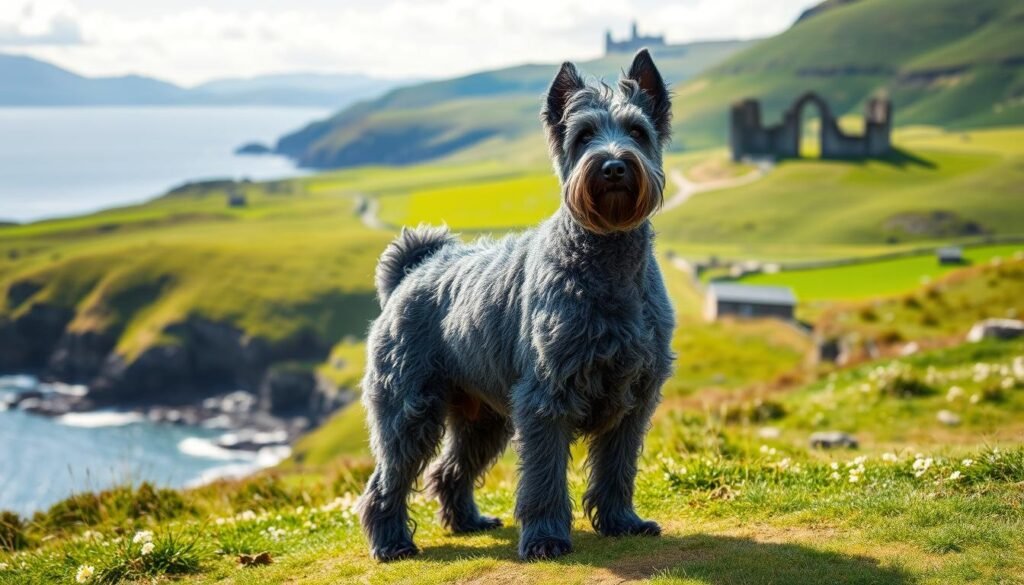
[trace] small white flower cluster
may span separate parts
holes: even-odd
[[[224,518],[216,518],[214,521],[215,525],[220,526],[231,524],[256,521],[265,519],[269,516],[265,513],[258,515],[253,510],[246,510],[233,516]]]
[[[153,535],[152,531],[145,530],[139,531],[133,536],[132,542],[135,544],[141,544],[141,553],[144,557],[150,555],[155,549],[155,545],[153,542]]]
[[[890,452],[886,452],[881,456],[882,460],[888,463],[895,463],[899,461],[899,457],[897,454]]]
[[[930,457],[926,458],[923,454],[919,453],[915,455],[915,459],[912,465],[915,477],[919,478],[927,473],[934,463],[934,459]]]
[[[9,566],[8,563],[4,562],[0,562],[0,572],[9,570]]]
[[[320,512],[327,513],[340,512],[341,519],[347,523],[353,522],[357,516],[358,496],[350,492],[347,492],[328,503],[320,507]]]
[[[848,479],[849,483],[859,483],[865,472],[865,468],[864,464],[867,460],[867,456],[860,456],[851,461],[846,462],[846,468],[849,474]]]
[[[76,574],[75,579],[77,583],[86,583],[92,580],[92,579],[95,574],[95,567],[88,565],[83,565],[78,568]]]
[[[270,526],[262,532],[272,540],[277,541],[287,536],[288,531],[282,528],[278,528],[273,526]]]

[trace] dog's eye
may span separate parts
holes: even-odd
[[[589,132],[584,132],[579,135],[578,140],[579,144],[587,144],[593,139],[594,135],[593,133],[588,131]]]
[[[643,138],[644,132],[638,127],[633,127],[629,132],[629,136],[635,140],[639,140]]]

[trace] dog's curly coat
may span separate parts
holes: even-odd
[[[515,515],[521,524],[520,557],[553,558],[570,551],[571,504],[566,477],[571,442],[580,435],[588,437],[590,482],[582,503],[595,529],[605,535],[660,534],[660,526],[637,516],[632,503],[638,455],[662,386],[671,371],[670,339],[675,320],[654,255],[650,216],[661,206],[664,181],[660,154],[669,137],[670,96],[647,51],[641,51],[618,86],[587,85],[570,62],[563,65],[551,86],[542,113],[554,165],[563,186],[563,206],[537,229],[498,240],[463,244],[441,227],[405,230],[384,252],[377,269],[376,282],[383,311],[370,329],[363,399],[368,415],[372,449],[378,463],[361,500],[361,519],[375,559],[390,560],[415,554],[406,497],[445,435],[443,453],[427,473],[428,487],[440,500],[442,521],[455,533],[500,527],[499,519],[481,515],[473,499],[473,485],[515,436],[521,464]]]

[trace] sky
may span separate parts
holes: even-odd
[[[527,62],[551,62],[600,56],[606,28],[623,37],[635,17],[642,32],[664,34],[670,42],[768,36],[786,29],[812,0],[244,0],[0,0],[0,53],[27,54],[89,76],[143,74],[189,86],[216,78],[299,71],[361,73],[390,78],[426,78],[443,77]]]

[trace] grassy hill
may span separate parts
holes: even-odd
[[[895,121],[898,125],[926,124],[957,128],[1020,124],[1024,119],[1024,104],[1019,100],[1024,82],[1024,35],[1020,27],[1024,6],[1012,0],[861,0],[837,5],[801,21],[783,33],[736,54],[700,76],[679,86],[674,106],[679,139],[686,148],[703,148],[724,143],[727,129],[728,104],[746,96],[761,99],[765,123],[778,122],[782,111],[804,92],[812,89],[825,97],[834,113],[861,115],[864,102],[875,92],[886,92],[893,101]]]
[[[355,515],[356,498],[371,468],[358,434],[334,445],[331,464],[278,470],[247,479],[178,492],[143,486],[75,496],[28,520],[6,517],[0,533],[15,551],[0,549],[0,584],[72,582],[86,566],[97,583],[143,582],[170,577],[182,583],[477,583],[481,582],[562,583],[642,582],[690,585],[736,583],[888,584],[1013,583],[1024,569],[1019,483],[1024,481],[1024,454],[1018,440],[1024,405],[1024,345],[1018,342],[973,345],[864,365],[771,398],[773,418],[765,420],[762,409],[733,403],[707,412],[670,400],[659,410],[642,457],[636,497],[639,512],[662,523],[662,538],[603,538],[594,534],[577,506],[573,524],[574,554],[551,561],[523,563],[516,559],[516,527],[463,537],[447,534],[436,522],[437,502],[419,493],[410,500],[420,557],[383,565],[370,560]],[[477,491],[480,509],[510,521],[515,483],[515,456],[505,455]],[[858,451],[820,451],[807,448],[807,433],[822,428],[843,428],[862,440]],[[584,449],[579,446],[570,473],[570,493],[577,502],[585,485]],[[963,424],[950,428],[935,419],[939,410],[953,410],[963,417]],[[247,567],[240,558],[266,552],[270,563]],[[912,380],[921,392],[911,395],[892,390]],[[961,388],[956,399],[946,399],[951,384]],[[145,539],[153,540],[152,552],[142,554]]]
[[[346,167],[364,164],[406,164],[439,158],[493,141],[517,141],[524,138],[532,145],[542,145],[538,120],[540,101],[557,68],[554,64],[513,67],[397,89],[378,99],[357,104],[326,120],[316,122],[279,140],[277,150],[305,166],[319,168]],[[724,41],[689,44],[655,57],[666,80],[673,83],[687,79],[750,44],[746,42]],[[627,65],[630,56],[618,55],[579,64],[587,73],[614,80]],[[472,155],[481,159],[490,151],[485,149]]]
[[[691,43],[681,55],[654,55],[668,82],[675,86],[675,150],[698,150],[725,144],[729,103],[750,96],[762,99],[765,123],[772,123],[801,94],[812,89],[825,97],[836,114],[861,117],[864,103],[875,93],[886,92],[894,102],[896,123],[902,126],[924,124],[954,129],[1023,124],[1024,106],[1020,98],[1024,83],[1024,38],[1019,25],[1024,9],[1014,0],[862,0],[834,3],[773,38],[751,43]],[[358,104],[282,138],[276,148],[304,165],[317,168],[347,167],[362,164],[406,164],[453,156],[478,160],[516,155],[541,145],[536,118],[539,98],[554,72],[552,65],[526,65],[398,89],[378,99]],[[613,78],[625,64],[625,56],[580,63],[587,73]]]
[[[306,362],[326,362],[331,346],[345,337],[360,338],[377,309],[371,284],[375,259],[397,226],[429,221],[469,232],[515,229],[538,222],[558,205],[557,188],[546,163],[451,162],[402,168],[366,167],[282,182],[189,187],[146,204],[79,217],[0,228],[0,328],[15,322],[38,331],[40,305],[67,316],[54,330],[52,339],[99,340],[97,361],[112,351],[131,364],[148,352],[189,342],[180,325],[194,319],[226,325]],[[920,129],[898,134],[898,144],[926,163],[848,163],[809,160],[784,163],[759,180],[741,187],[700,193],[656,218],[661,249],[701,260],[709,255],[770,260],[870,256],[955,240],[980,238],[964,226],[980,227],[983,234],[1019,235],[1020,217],[1020,130],[1008,129],[955,134]],[[783,333],[745,324],[702,325],[697,309],[682,311],[691,327],[681,329],[676,341],[685,375],[673,392],[687,393],[711,386],[735,388],[756,380],[769,384],[781,377],[796,377],[806,344]],[[849,278],[808,276],[815,287],[843,288],[841,295],[864,297],[905,290],[926,274],[896,262],[896,277],[887,278],[883,263],[835,270]],[[731,166],[720,151],[668,156],[667,167],[694,177],[743,174],[749,171]],[[836,297],[828,290],[804,289],[799,272],[785,272],[765,280],[796,285],[805,299]],[[761,369],[755,356],[779,346],[788,348],[771,368]],[[679,306],[699,307],[697,295],[680,284],[675,293]],[[359,219],[369,205],[387,229],[370,229]],[[228,189],[246,193],[246,207],[227,207]],[[44,367],[53,345],[39,349],[37,367]],[[905,262],[932,264],[928,256]],[[1009,257],[1014,250],[987,253]],[[931,225],[936,211],[943,220]]]

